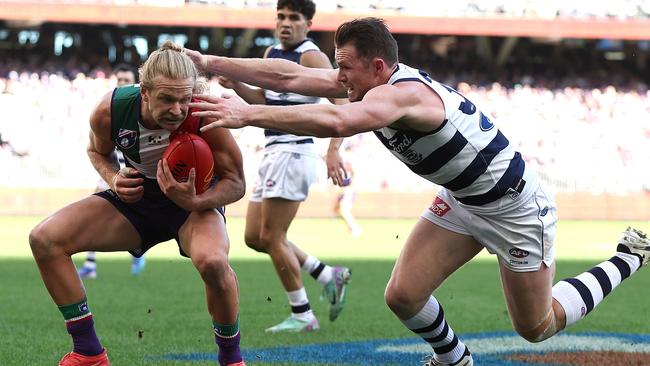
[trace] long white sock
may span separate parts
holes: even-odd
[[[566,326],[573,324],[584,317],[596,307],[602,300],[606,296],[624,280],[637,271],[640,266],[640,261],[637,256],[630,254],[618,252],[615,256],[606,261],[601,263],[589,270],[575,277],[562,280],[553,286],[552,292],[553,296],[562,306],[566,314]]]
[[[444,312],[438,301],[432,295],[428,301],[420,311],[413,317],[407,320],[402,320],[403,324],[413,332],[417,334],[430,344],[434,351],[434,356],[437,361],[448,364],[459,361],[466,349],[464,343],[460,341],[446,321],[444,317]]]

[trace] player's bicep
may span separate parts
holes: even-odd
[[[407,115],[410,105],[392,86],[383,86],[374,89],[367,93],[362,101],[339,106],[344,112],[344,119],[347,126],[351,129],[350,134],[376,130],[390,125],[398,121]]]
[[[88,150],[99,153],[103,155],[108,155],[112,153],[115,146],[111,139],[111,129],[110,102],[112,93],[109,93],[97,104],[91,113],[90,120],[90,124],[89,143]]]
[[[347,98],[347,91],[342,84],[338,82],[337,77],[338,72],[332,69],[328,69],[307,67],[301,67],[298,74],[292,74],[286,75],[287,79],[286,84],[288,90],[300,94],[314,96],[340,98]]]

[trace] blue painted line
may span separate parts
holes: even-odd
[[[423,358],[430,354],[430,348],[419,338],[406,338],[404,339],[385,339],[353,342],[289,346],[266,348],[248,348],[242,350],[244,359],[252,364],[256,362],[298,364],[356,365],[360,366],[381,365],[420,365]],[[475,364],[483,366],[533,366],[531,363],[509,360],[505,357],[515,354],[538,354],[551,351],[566,352],[586,352],[598,350],[602,347],[612,350],[650,353],[650,335],[607,333],[564,333],[551,338],[555,343],[545,347],[543,342],[537,345],[529,344],[513,332],[492,332],[490,333],[464,334],[460,337],[472,350]],[[185,361],[216,361],[216,353],[189,353],[185,354],[167,354],[157,359]],[[553,366],[555,365],[535,363],[534,366]]]

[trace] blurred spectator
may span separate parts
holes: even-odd
[[[650,113],[650,93],[646,87],[641,89],[610,86],[586,88],[568,86],[570,81],[545,80],[541,84],[532,78],[526,82],[509,86],[496,82],[486,85],[467,83],[450,83],[471,100],[481,104],[480,108],[493,116],[495,121],[521,150],[529,164],[537,165],[543,176],[556,177],[552,183],[558,190],[623,193],[642,190],[648,184],[647,163],[650,159],[650,129],[647,124],[647,117]],[[92,188],[96,182],[96,174],[85,154],[88,132],[88,116],[94,101],[115,85],[116,80],[98,71],[93,78],[81,73],[70,79],[56,74],[46,73],[11,72],[0,83],[5,88],[0,97],[0,108],[6,113],[0,123],[0,133],[3,141],[0,159],[2,166],[11,166],[14,174],[1,176],[0,186],[75,187]],[[369,147],[376,142],[374,136],[363,134],[347,139],[348,153],[355,161],[355,187],[361,191],[375,191],[386,189],[400,191],[430,190],[426,182],[406,172],[401,163],[388,167],[394,160],[380,155],[383,150]],[[233,131],[244,154],[247,173],[252,180],[264,137],[254,128]],[[313,189],[326,190],[328,186],[323,166],[319,183]],[[221,90],[217,82],[211,81],[212,93],[219,94]],[[567,86],[548,88],[536,84]],[[456,74],[442,79],[457,80]]]
[[[369,13],[375,11],[392,11],[421,16],[444,17],[464,17],[487,16],[538,18],[573,17],[578,18],[594,18],[598,19],[609,18],[617,19],[646,18],[650,17],[650,0],[628,0],[606,1],[569,0],[463,0],[430,2],[418,0],[357,0],[353,1],[333,0],[316,0],[317,8],[321,11],[344,11]],[[175,7],[180,7],[186,4],[215,5],[236,8],[274,8],[276,2],[267,0],[47,0],[51,3],[84,4],[111,4],[119,6],[132,5]]]
[[[593,40],[575,45],[569,42],[541,43],[522,38],[504,64],[499,65],[476,53],[477,41],[475,37],[395,35],[402,49],[403,62],[421,67],[437,80],[454,87],[488,113],[524,155],[529,164],[536,166],[543,177],[553,177],[551,184],[559,190],[624,193],[650,186],[646,165],[650,158],[650,128],[646,120],[650,110],[650,93],[647,85],[649,64],[637,65],[635,56],[615,62],[606,59]],[[104,56],[77,48],[63,57],[45,57],[37,52],[6,53],[0,56],[0,105],[4,113],[0,121],[0,133],[5,144],[0,152],[0,166],[9,167],[12,174],[0,175],[0,186],[75,187],[93,189],[96,175],[87,158],[88,115],[94,103],[116,84],[116,79],[106,72],[112,68]],[[345,139],[355,166],[355,190],[360,191],[414,191],[431,190],[427,182],[413,175],[384,149],[372,149],[378,142],[374,136],[364,134]],[[233,130],[245,157],[244,169],[252,182],[265,138],[257,128]],[[327,191],[326,168],[322,164],[319,181],[312,189]],[[215,80],[210,80],[212,93],[220,94],[222,89]],[[633,48],[629,55],[641,56],[642,48]],[[503,38],[491,38],[492,44],[497,47]],[[476,1],[467,0],[459,3],[477,5]],[[322,151],[327,148],[319,141]]]

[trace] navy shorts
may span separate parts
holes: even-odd
[[[120,200],[115,192],[109,189],[94,194],[107,200],[123,214],[139,233],[142,241],[140,249],[129,251],[134,257],[141,257],[148,250],[159,243],[174,239],[179,243],[178,232],[189,216],[190,212],[183,209],[167,198],[160,189],[156,180],[152,179],[144,179],[144,193],[142,199],[134,203],[126,203]],[[225,218],[223,206],[216,209]],[[181,255],[188,257],[183,251],[179,245],[179,251]]]

